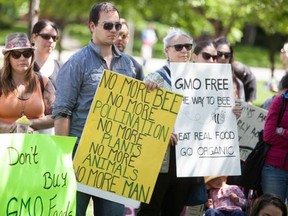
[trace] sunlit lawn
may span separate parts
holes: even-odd
[[[261,81],[257,82],[257,93],[256,100],[252,103],[256,106],[259,106],[268,98],[275,94],[276,93],[271,92],[268,87],[266,82],[264,81]]]

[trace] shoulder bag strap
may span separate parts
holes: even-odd
[[[40,73],[36,73],[40,83],[42,95],[44,94],[44,89],[45,91],[44,84],[44,83],[42,75]]]
[[[281,95],[282,101],[281,109],[277,123],[277,125],[278,127],[280,123],[285,112],[286,106],[287,100],[286,102],[285,94],[283,94]]]
[[[169,76],[170,77],[171,77],[171,73],[169,68],[165,65],[164,67],[163,65],[163,68],[167,73]]]
[[[161,76],[171,87],[171,81],[169,77],[167,77],[167,75],[161,71],[159,69],[157,72],[160,76],[161,74]],[[166,66],[163,67],[163,68],[168,74],[170,77],[170,71],[168,67]]]

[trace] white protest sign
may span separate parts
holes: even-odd
[[[240,151],[240,158],[245,161],[248,156],[254,148],[258,141],[258,132],[262,130],[264,127],[265,120],[267,115],[268,111],[250,104],[242,102],[241,104],[242,108],[241,116],[240,117],[237,121]]]
[[[183,101],[176,121],[175,128],[179,140],[176,148],[177,168],[177,176],[180,177],[218,175],[240,175],[240,162],[238,138],[236,116],[231,110],[235,103],[231,69],[231,64],[187,63],[178,63],[176,64],[171,64],[171,69],[172,91],[184,95]]]

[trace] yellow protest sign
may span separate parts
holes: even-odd
[[[107,199],[113,200],[113,194],[130,199],[139,201],[149,203],[153,190],[171,135],[176,117],[182,101],[183,96],[161,89],[157,89],[153,91],[148,91],[143,82],[115,73],[111,71],[105,70],[91,106],[84,130],[74,160],[74,165],[77,181],[82,184],[89,186],[89,190],[84,192],[103,197],[102,191],[110,192]],[[94,192],[93,188],[102,190]],[[115,201],[125,203],[125,201],[117,200]]]
[[[76,181],[73,169],[72,158],[72,150],[77,138],[69,137],[50,136],[42,134],[0,134],[1,145],[0,146],[0,199],[1,200],[0,215],[76,215],[75,207],[76,205]]]

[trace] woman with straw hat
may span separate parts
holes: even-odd
[[[54,100],[54,88],[52,84],[47,78],[37,74],[33,71],[34,59],[34,49],[25,33],[14,33],[7,36],[6,39],[5,47],[2,51],[4,58],[3,66],[0,73],[0,133],[11,133],[15,132],[17,119],[26,116],[31,122],[28,132],[33,133],[34,130],[43,129],[53,127],[53,121],[51,117],[52,107]]]

